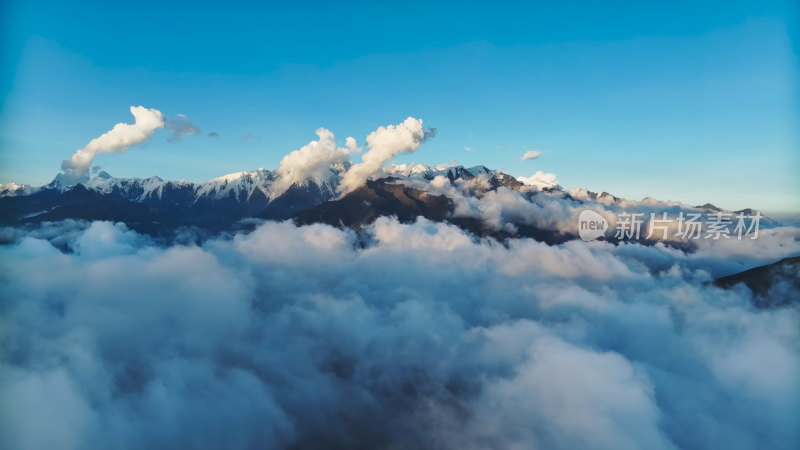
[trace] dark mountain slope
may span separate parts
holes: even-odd
[[[264,205],[260,210],[254,212],[252,215],[263,219],[282,220],[287,219],[308,208],[322,203],[331,198],[331,194],[315,183],[310,182],[303,186],[295,184],[278,197]]]
[[[783,259],[775,263],[754,268],[749,270],[719,278],[713,282],[718,286],[724,288],[731,288],[738,284],[744,284],[753,292],[756,305],[761,308],[777,307],[792,304],[800,304],[800,256]]]
[[[392,183],[392,179],[383,179],[375,181],[371,181],[340,199],[326,202],[306,209],[295,215],[294,219],[297,224],[325,223],[335,226],[343,225],[356,230],[382,216],[396,216],[400,221],[410,222],[421,216],[434,221],[444,221],[454,209],[453,201],[443,195],[432,195],[427,192]]]
[[[41,198],[34,204],[9,201],[3,202],[18,210],[28,210],[27,214],[12,216],[6,216],[4,208],[3,219],[7,219],[11,223],[23,224],[56,221],[67,219],[90,220],[106,220],[123,222],[132,229],[141,232],[151,234],[158,234],[163,228],[174,228],[181,225],[180,216],[171,211],[156,209],[144,204],[130,201],[116,194],[103,194],[87,189],[80,184],[76,187],[63,193],[48,191],[41,192]],[[1,200],[16,200],[12,198],[5,198]]]
[[[479,218],[469,217],[451,217],[455,206],[451,199],[443,195],[434,195],[397,183],[391,177],[374,181],[368,181],[366,185],[346,195],[341,199],[329,201],[302,211],[293,218],[296,224],[324,223],[334,226],[345,226],[357,231],[382,216],[394,216],[403,222],[413,222],[420,216],[436,222],[448,222],[481,237],[492,237],[499,240],[503,240],[513,237],[529,237],[552,245],[576,238],[576,236],[561,234],[556,231],[540,229],[529,225],[517,225],[517,232],[513,234],[488,227]]]

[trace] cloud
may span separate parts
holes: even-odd
[[[468,146],[464,148],[464,150],[469,152],[475,150],[471,147]]]
[[[60,224],[56,233],[17,228],[10,244],[0,246],[0,346],[0,448],[115,446],[149,448],[188,446],[239,448],[267,447],[406,448],[793,448],[799,437],[795,421],[800,405],[799,313],[796,306],[756,311],[746,290],[725,291],[706,283],[708,266],[748,261],[734,252],[690,254],[662,247],[575,241],[553,247],[525,238],[502,243],[478,238],[451,225],[423,220],[407,224],[383,217],[359,234],[323,225],[297,227],[288,222],[266,222],[253,231],[193,244],[164,246],[121,225],[105,222]],[[764,244],[790,251],[786,240]],[[49,239],[59,239],[66,252],[52,246]]]
[[[0,229],[0,448],[104,447],[347,448],[793,448],[800,437],[794,420],[800,410],[799,305],[758,310],[748,289],[721,290],[710,279],[800,253],[800,231],[792,227],[762,229],[758,240],[699,241],[691,254],[661,245],[572,241],[553,246],[531,239],[485,240],[453,225],[420,219],[411,224],[382,216],[357,232],[318,224],[299,227],[290,222],[254,222],[255,230],[210,238],[150,238],[117,223],[72,221]],[[595,199],[586,191],[542,192],[557,183],[555,175],[540,172],[520,179],[529,189],[490,188],[486,175],[452,181],[445,176],[409,181],[409,185],[449,196],[455,204],[454,219],[473,216],[497,231],[524,225],[575,234],[579,212],[589,206],[610,221],[622,207],[645,212],[686,208],[676,203]],[[284,157],[278,170],[277,191],[304,180],[328,178],[331,168],[359,150],[353,138],[338,148],[332,132],[319,128],[318,139]],[[421,120],[410,118],[396,126],[382,127],[367,137],[368,153],[342,181],[343,191],[360,185],[397,153],[415,151],[426,137]],[[800,295],[788,284],[767,294],[788,301]]]
[[[516,177],[520,182],[527,186],[532,186],[541,189],[550,188],[558,186],[558,183],[556,175],[552,173],[547,173],[540,171],[538,171],[529,177]]]
[[[68,160],[62,161],[62,169],[65,175],[64,180],[71,184],[84,180],[91,165],[96,155],[100,153],[122,153],[132,146],[142,143],[150,139],[157,129],[164,128],[165,124],[164,114],[155,109],[149,109],[142,106],[131,106],[130,110],[135,120],[134,124],[118,123],[109,131],[89,142],[86,147],[80,149]]]
[[[536,159],[540,157],[542,153],[541,151],[532,150],[524,153],[520,160],[521,161],[531,160]]]
[[[208,137],[212,138],[216,138],[220,136],[219,135],[217,132],[213,131],[208,133]]]
[[[436,137],[438,134],[438,129],[433,127],[425,130],[424,133],[423,138],[423,142],[429,139]]]
[[[423,129],[422,120],[409,117],[402,123],[379,128],[367,136],[366,143],[369,150],[362,155],[362,162],[352,165],[344,175],[339,186],[340,193],[345,194],[363,185],[370,176],[378,172],[386,161],[400,153],[412,153],[417,150],[420,144],[426,137],[426,133]]]
[[[246,142],[255,141],[257,142],[262,140],[262,137],[254,135],[254,134],[248,132],[241,138]]]
[[[175,119],[166,119],[166,128],[170,130],[172,134],[168,139],[169,142],[176,142],[180,141],[182,137],[192,135],[200,134],[200,130],[190,121],[186,115],[178,113]]]
[[[321,185],[330,174],[330,170],[333,165],[347,160],[349,156],[360,151],[354,138],[347,137],[345,147],[337,147],[335,141],[333,132],[321,127],[316,132],[320,140],[310,142],[305,146],[288,154],[282,159],[279,167],[276,171],[279,177],[272,187],[272,195],[276,197],[283,193],[293,184],[302,184],[309,180],[313,180]]]

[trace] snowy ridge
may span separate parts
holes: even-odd
[[[483,166],[475,166],[470,168],[466,168],[461,165],[452,166],[448,165],[443,165],[432,167],[423,164],[412,163],[408,164],[396,164],[388,166],[382,170],[381,175],[386,176],[413,178],[420,178],[430,180],[440,175],[451,179],[462,178],[470,179],[481,175],[485,175],[492,177],[509,176],[499,171],[491,170]]]
[[[227,198],[232,196],[237,199],[243,198],[248,201],[255,191],[259,190],[268,198],[270,198],[270,188],[276,177],[275,173],[265,169],[261,168],[254,171],[237,172],[218,177],[195,186],[195,201],[201,198],[207,197],[215,199],[220,199]]]
[[[198,184],[184,180],[176,181],[166,181],[156,176],[144,179],[132,178],[114,178],[104,171],[82,184],[87,188],[104,194],[117,193],[130,200],[141,202],[149,198],[161,199],[166,189],[191,191],[194,203],[203,198],[209,198],[217,200],[233,197],[234,199],[247,201],[257,189],[269,197],[269,187],[274,179],[274,173],[264,169],[254,171],[233,173]]]
[[[81,184],[87,188],[101,193],[108,194],[116,192],[131,200],[141,201],[149,197],[154,196],[161,198],[164,186],[172,182],[167,182],[159,177],[155,176],[146,179],[130,178],[114,178],[106,172],[102,171],[88,181]]]
[[[260,191],[266,199],[273,200],[272,185],[281,177],[277,172],[262,168],[252,171],[236,172],[212,179],[202,183],[193,183],[185,180],[175,181],[168,181],[156,176],[148,178],[115,178],[103,170],[81,184],[86,188],[104,194],[116,193],[129,200],[140,202],[150,199],[161,199],[165,191],[188,191],[193,198],[192,204],[203,199],[222,200],[231,198],[240,202],[248,202],[255,192]],[[341,173],[347,170],[349,164],[339,164],[332,167],[324,177],[312,177],[299,184],[301,188],[315,185],[324,196],[331,198],[335,198]],[[62,192],[72,189],[72,185],[65,183],[63,176],[59,173],[50,184],[39,187],[11,183],[0,186],[0,197],[29,195],[42,190],[57,190]]]
[[[200,183],[194,183],[186,180],[168,181],[156,176],[145,178],[115,178],[103,170],[81,184],[86,189],[103,194],[116,194],[130,201],[168,206],[190,207],[208,201],[219,201],[232,202],[245,206],[251,202],[255,205],[269,204],[289,191],[276,192],[272,187],[280,178],[279,172],[261,168],[256,170],[231,173]],[[391,177],[424,190],[441,183],[459,185],[474,193],[488,191],[502,186],[522,192],[544,191],[557,195],[567,196],[577,201],[597,203],[606,207],[625,209],[638,208],[646,212],[652,209],[696,211],[709,213],[723,211],[713,205],[693,206],[671,201],[660,201],[649,197],[639,201],[620,198],[606,192],[597,194],[581,187],[564,191],[549,174],[538,172],[529,177],[515,177],[480,165],[467,168],[461,165],[441,165],[433,167],[423,164],[411,163],[389,165],[372,177],[377,179]],[[339,196],[338,187],[343,173],[352,165],[348,161],[333,166],[322,176],[311,177],[294,185],[302,194],[314,198],[313,202],[321,202],[335,199]],[[48,185],[37,187],[16,183],[0,184],[0,197],[23,197],[43,191],[69,191],[75,187],[64,182],[63,174],[59,174]],[[753,213],[753,209],[732,212]],[[290,203],[297,202],[297,197],[292,195]],[[259,192],[258,198],[252,197]]]
[[[522,185],[520,181],[514,177],[497,170],[492,170],[482,165],[466,168],[461,165],[443,165],[432,167],[422,164],[410,163],[412,164],[403,164],[391,165],[383,169],[380,176],[414,180],[420,180],[431,181],[438,177],[443,177],[453,183],[457,180],[481,184],[486,188],[501,186],[506,186],[512,188],[518,188]]]
[[[75,217],[122,217],[117,211],[128,210],[142,218],[143,227],[158,228],[184,223],[218,229],[223,229],[243,218],[253,217],[274,220],[284,220],[296,216],[300,212],[327,202],[347,205],[347,196],[342,197],[338,188],[347,163],[314,173],[287,188],[281,185],[281,172],[262,169],[232,173],[200,183],[185,181],[167,181],[155,176],[148,178],[114,178],[103,170],[77,186],[64,183],[60,175],[46,186],[34,187],[16,184],[0,185],[0,199],[7,207],[0,212],[19,221],[56,220],[71,214]],[[637,201],[623,199],[605,192],[599,194],[578,188],[565,191],[556,184],[555,175],[538,172],[529,177],[516,177],[482,166],[466,167],[449,165],[433,167],[414,163],[388,166],[370,178],[385,180],[380,186],[399,184],[413,190],[445,195],[456,203],[458,217],[479,218],[499,228],[503,223],[532,225],[544,230],[558,230],[568,234],[576,222],[569,214],[576,208],[595,207],[611,216],[622,211],[634,211],[646,218],[667,212],[674,218],[681,212],[704,213],[702,218],[723,210],[713,205],[692,206],[680,203],[647,198]],[[551,208],[564,214],[557,221],[541,213]],[[777,222],[762,216],[764,227],[777,226]],[[325,217],[333,217],[337,214],[329,205]],[[344,209],[351,212],[363,207],[360,203]],[[753,215],[753,210],[733,211]],[[145,206],[130,205],[124,201],[139,203]],[[99,206],[96,212],[92,209],[95,201]],[[333,225],[340,224],[341,220],[334,220]]]
[[[260,191],[269,201],[274,200],[273,184],[281,178],[278,172],[261,168],[256,170],[231,173],[200,183],[193,183],[185,180],[175,181],[168,181],[156,176],[148,178],[115,178],[103,170],[81,184],[88,189],[105,194],[116,193],[130,200],[140,202],[150,199],[162,199],[165,190],[181,191],[188,190],[194,198],[192,204],[202,199],[221,200],[231,198],[240,201],[248,201],[256,191]],[[515,178],[499,171],[489,169],[484,166],[470,167],[443,165],[433,167],[422,164],[411,163],[389,166],[377,174],[374,178],[391,177],[430,181],[440,175],[453,182],[458,179],[469,180],[484,176],[488,181],[503,185],[518,184]],[[311,177],[298,184],[301,188],[313,185],[327,198],[335,198],[342,174],[352,165],[349,161],[334,165],[324,176]],[[74,187],[65,181],[63,174],[58,174],[50,184],[39,187],[11,183],[0,186],[0,197],[7,196],[29,195],[44,189],[66,191]]]
[[[5,196],[9,196],[28,195],[38,190],[39,188],[31,186],[32,185],[12,183],[14,182],[6,184],[0,184],[0,197]]]

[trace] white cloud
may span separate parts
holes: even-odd
[[[542,153],[541,151],[532,150],[524,153],[520,160],[521,161],[531,160],[536,159],[540,157]]]
[[[646,374],[621,355],[613,352],[599,352],[574,346],[545,332],[526,342],[530,342],[521,362],[511,377],[489,382],[482,396],[482,408],[477,409],[483,425],[499,426],[503,423],[521,431],[521,435],[508,438],[523,447],[562,448],[605,448],[628,449],[648,448],[669,449],[675,448],[659,425],[660,415],[651,383]],[[523,321],[514,325],[520,327],[537,327],[532,322]],[[490,329],[486,332],[491,336],[495,330]]]
[[[182,137],[192,135],[200,134],[199,128],[189,120],[187,116],[183,114],[177,114],[176,119],[167,119],[165,124],[166,128],[170,130],[172,134],[168,139],[169,142],[176,142],[180,141]]]
[[[525,185],[534,187],[541,189],[556,187],[558,183],[556,175],[553,173],[549,173],[538,171],[529,177],[517,177],[518,180]]]
[[[89,142],[86,147],[80,149],[68,160],[63,161],[62,168],[65,172],[69,181],[78,182],[85,178],[96,155],[100,153],[122,153],[132,146],[142,143],[151,138],[156,129],[164,128],[165,124],[164,114],[155,109],[149,109],[142,106],[131,106],[130,110],[135,119],[134,124],[118,123],[109,131]]]
[[[415,152],[425,137],[422,120],[409,117],[402,123],[379,128],[367,136],[366,143],[369,150],[362,155],[362,162],[352,165],[343,177],[339,187],[340,193],[345,194],[363,185],[369,177],[378,172],[386,161],[403,152],[410,153]]]
[[[320,140],[312,141],[303,147],[290,153],[283,158],[277,171],[279,177],[273,186],[273,196],[277,196],[283,193],[293,184],[301,184],[310,179],[315,180],[318,184],[327,178],[333,165],[347,160],[349,156],[360,151],[354,138],[347,137],[345,147],[337,147],[335,141],[333,132],[321,127],[316,133]]]
[[[359,233],[321,225],[298,227],[289,222],[265,222],[253,231],[204,241],[201,245],[162,245],[119,224],[63,222],[43,230],[0,230],[13,243],[0,246],[0,347],[0,448],[114,446],[152,448],[181,446],[303,448],[319,446],[322,435],[327,447],[424,448],[434,442],[450,448],[792,448],[798,437],[795,421],[800,407],[800,335],[797,306],[757,311],[747,290],[724,291],[706,283],[708,272],[755,260],[712,243],[693,254],[658,246],[575,241],[551,246],[530,239],[482,240],[454,226],[422,219],[408,225],[383,217]],[[520,202],[526,195],[502,188],[484,200],[505,205],[498,215],[556,222],[572,213],[570,203],[539,192],[530,196],[531,211]],[[760,258],[777,258],[798,252],[797,234],[777,228],[766,236]]]
[[[297,228],[289,223],[266,223],[251,233],[194,246],[160,247],[120,226],[97,222],[78,235],[75,253],[65,254],[32,237],[0,248],[4,295],[5,347],[14,358],[1,360],[1,443],[13,449],[21,442],[83,444],[112,443],[133,435],[142,446],[157,447],[199,442],[230,447],[312,445],[314,436],[325,435],[329,442],[382,446],[421,447],[427,442],[446,442],[460,448],[474,448],[477,441],[494,448],[549,447],[647,448],[756,446],[789,447],[795,435],[798,363],[796,309],[753,312],[747,298],[709,286],[676,272],[667,276],[639,269],[653,258],[639,259],[608,244],[575,242],[553,247],[525,239],[506,246],[476,239],[454,226],[423,221],[411,225],[384,218],[376,222],[363,249],[353,233],[321,225]],[[44,394],[53,417],[45,423],[25,412],[39,407]],[[675,261],[675,254],[651,247],[645,250]],[[759,382],[760,363],[770,366],[770,376]]]

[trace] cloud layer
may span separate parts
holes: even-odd
[[[117,224],[65,222],[42,231],[4,229],[9,244],[0,246],[0,348],[0,448],[168,447],[295,448],[793,448],[800,438],[795,422],[800,409],[800,313],[797,306],[756,311],[746,290],[725,291],[708,284],[711,272],[725,270],[745,257],[715,243],[691,255],[661,246],[573,241],[553,247],[525,238],[502,243],[480,240],[455,227],[421,220],[410,225],[382,217],[360,235],[323,225],[297,227],[290,223],[264,223],[253,231],[194,245],[162,246]],[[777,238],[777,231],[751,263],[771,262],[776,253],[798,251],[792,234]]]
[[[97,153],[122,153],[132,146],[142,143],[151,138],[156,129],[164,128],[165,124],[164,114],[155,109],[149,109],[142,106],[131,106],[130,111],[135,120],[134,124],[118,123],[109,131],[89,142],[86,147],[80,149],[68,160],[62,161],[62,168],[65,172],[67,179],[74,183],[84,180]]]

